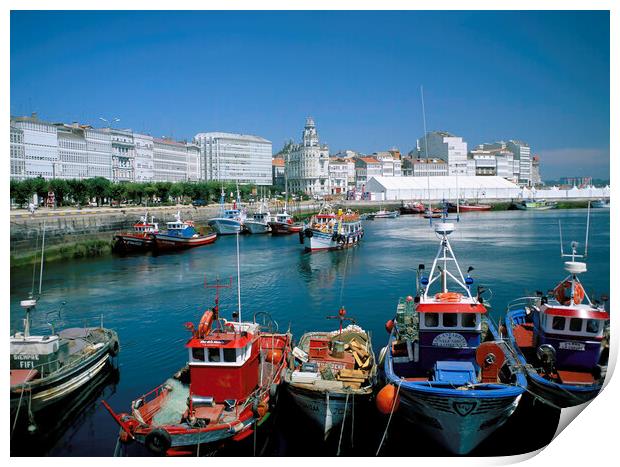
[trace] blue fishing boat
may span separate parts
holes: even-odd
[[[174,250],[183,249],[200,246],[214,242],[217,238],[217,233],[212,233],[205,235],[201,235],[197,232],[193,221],[188,220],[184,221],[181,219],[180,212],[177,212],[175,221],[166,222],[167,230],[153,234],[155,241],[155,248],[158,250]]]
[[[521,362],[526,367],[530,390],[545,401],[558,407],[567,407],[582,404],[594,398],[601,389],[606,375],[609,349],[609,314],[603,303],[592,303],[577,275],[587,272],[587,263],[575,260],[585,258],[587,254],[587,241],[584,255],[577,254],[577,243],[572,241],[570,254],[561,253],[563,257],[571,257],[564,264],[569,275],[563,280],[545,297],[541,291],[536,296],[517,299],[509,304],[505,320],[505,331]]]
[[[390,333],[388,344],[381,352],[382,379],[385,386],[377,395],[377,407],[384,413],[393,413],[422,428],[443,447],[454,454],[467,454],[492,433],[505,423],[515,410],[527,384],[526,376],[506,343],[500,339],[496,327],[487,314],[487,307],[482,298],[484,291],[480,286],[475,296],[470,289],[474,281],[468,274],[474,269],[470,267],[465,278],[453,252],[447,236],[454,230],[454,225],[445,220],[435,225],[435,231],[440,238],[440,245],[428,277],[424,276],[424,266],[420,265],[417,272],[417,295],[399,301],[395,318],[387,322],[386,327]],[[448,290],[448,279],[455,284],[459,292]],[[438,293],[430,292],[434,286]]]

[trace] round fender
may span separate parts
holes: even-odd
[[[146,448],[155,454],[162,455],[166,453],[171,446],[172,442],[170,434],[166,430],[162,428],[155,428],[146,436],[145,440],[145,444]]]
[[[304,242],[304,233],[303,231],[299,231],[298,236],[299,234],[299,240],[300,244],[303,244]]]
[[[304,233],[307,238],[312,238],[313,236],[313,231],[309,228],[305,230]]]
[[[118,339],[114,338],[111,342],[109,348],[109,354],[113,357],[117,356],[120,350]]]

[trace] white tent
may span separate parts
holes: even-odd
[[[519,186],[501,177],[495,176],[443,176],[421,177],[387,177],[377,176],[370,179],[366,185],[365,191],[371,193],[371,199],[382,200],[424,200],[429,198],[429,188],[431,200],[453,200],[459,197],[463,199],[502,199],[523,198],[523,191]]]

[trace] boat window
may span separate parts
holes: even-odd
[[[471,328],[476,327],[476,314],[474,313],[466,313],[461,315],[461,326]]]
[[[443,315],[443,326],[446,327],[456,327],[457,325],[457,319],[458,315],[455,313],[446,313],[444,314]]]
[[[554,316],[553,318],[552,325],[552,329],[557,330],[564,330],[565,326],[565,319],[564,317]]]
[[[232,348],[224,348],[223,351],[223,361],[226,362],[236,362],[236,349]]]
[[[424,322],[426,327],[437,327],[439,323],[438,313],[425,313],[425,320]]]
[[[579,318],[571,318],[569,327],[570,331],[581,331],[583,322],[583,319]]]
[[[220,353],[219,348],[209,348],[208,351],[208,361],[211,362],[220,362]]]
[[[192,359],[198,361],[204,361],[204,349],[202,348],[192,348]]]
[[[595,319],[588,319],[587,322],[586,331],[589,333],[598,333],[600,329],[600,321]]]

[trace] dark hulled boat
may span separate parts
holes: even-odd
[[[151,216],[151,222],[148,222],[148,212],[133,226],[133,231],[114,234],[112,247],[114,251],[121,253],[137,251],[141,252],[151,250],[154,246],[154,234],[158,233],[159,229],[158,224],[154,222],[154,218]]]
[[[160,251],[185,249],[204,245],[212,243],[217,240],[217,233],[210,233],[206,235],[202,235],[197,232],[193,221],[187,220],[185,221],[181,220],[180,212],[177,212],[175,221],[167,222],[167,229],[162,232],[155,233],[154,236],[156,250]]]

